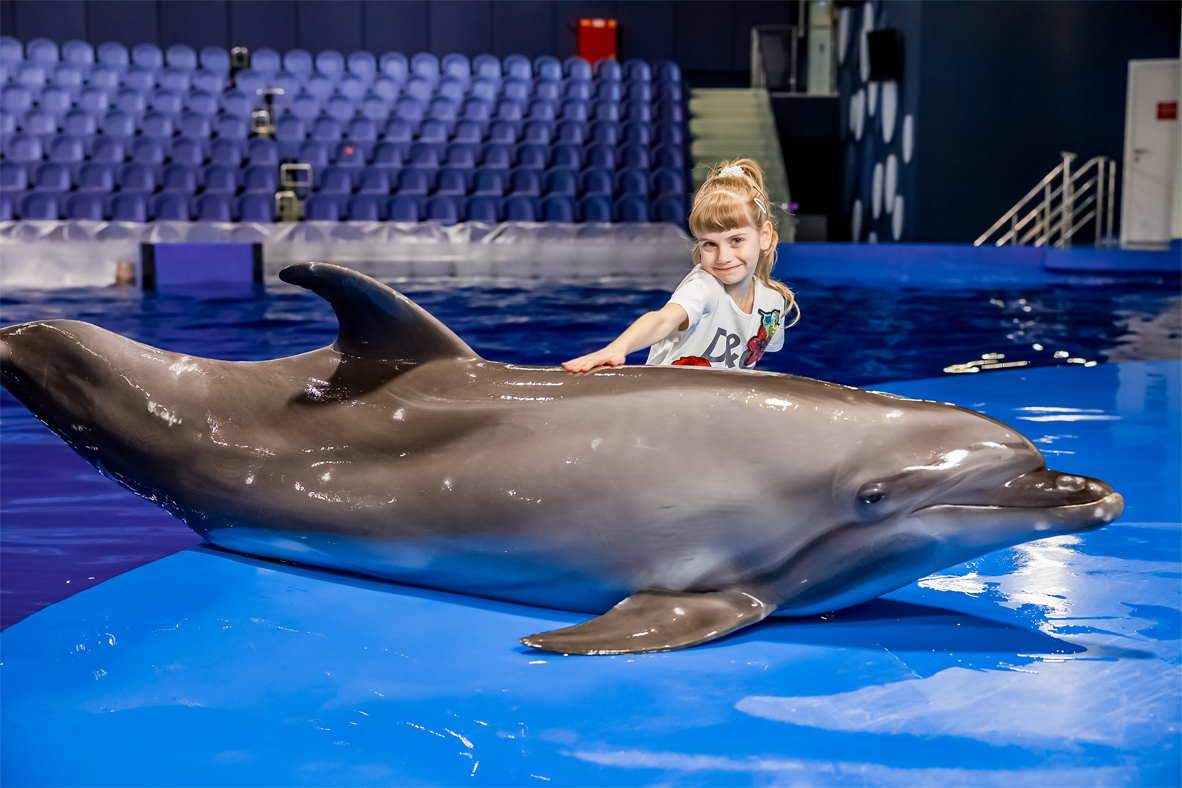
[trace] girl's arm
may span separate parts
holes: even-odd
[[[638,319],[615,340],[602,349],[575,359],[563,363],[563,367],[572,372],[584,372],[603,365],[614,366],[624,365],[627,354],[648,347],[666,338],[684,323],[688,322],[688,314],[682,306],[674,303],[668,303],[660,310],[646,313]]]

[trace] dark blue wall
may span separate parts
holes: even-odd
[[[1077,152],[1081,162],[1099,154],[1123,160],[1127,65],[1129,59],[1178,58],[1182,5],[1174,0],[970,0],[952,3],[879,0],[873,4],[875,27],[902,30],[905,56],[904,77],[900,87],[899,121],[909,112],[915,116],[915,148],[911,163],[900,167],[899,191],[906,201],[903,241],[970,242],[986,230],[1061,160],[1060,151]],[[847,213],[857,199],[869,206],[873,167],[890,153],[900,154],[901,134],[888,146],[880,134],[880,118],[867,119],[866,134],[857,142],[848,131],[850,97],[865,86],[858,73],[857,35],[861,22],[851,30],[847,58],[839,72],[845,137],[843,199]],[[879,240],[890,240],[890,216],[874,221],[866,209],[860,241],[874,230]],[[851,9],[860,20],[863,8]]]
[[[299,47],[315,52],[331,48],[347,53],[357,50],[448,53],[540,56],[547,53],[563,58],[576,53],[577,19],[600,17],[618,19],[620,56],[650,60],[675,59],[693,77],[696,72],[707,81],[745,83],[749,69],[751,27],[756,24],[789,24],[796,5],[788,0],[625,0],[598,2],[594,0],[0,0],[0,31],[24,41],[41,36],[60,42],[77,38],[97,43],[110,40],[130,45],[146,42],[166,47],[173,44],[268,47],[283,51]]]

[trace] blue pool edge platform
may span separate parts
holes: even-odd
[[[1127,498],[1126,514],[1101,531],[1025,544],[944,571],[874,601],[825,616],[770,621],[694,650],[630,657],[563,657],[525,649],[517,637],[585,620],[585,615],[500,603],[252,559],[207,548],[188,550],[133,570],[40,611],[0,634],[0,781],[5,785],[222,785],[521,784],[1102,785],[1177,785],[1180,781],[1182,625],[1179,598],[1182,361],[1018,370],[874,386],[901,395],[956,402],[1015,425],[1043,448],[1051,468],[1101,477]]]

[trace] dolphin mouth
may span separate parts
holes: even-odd
[[[1124,499],[1105,482],[1091,478],[1049,470],[1039,470],[1019,476],[994,489],[971,492],[967,491],[948,500],[918,508],[913,514],[952,515],[961,520],[1003,516],[1008,519],[1015,517],[1029,517],[1039,530],[1090,530],[1113,522],[1123,511]]]

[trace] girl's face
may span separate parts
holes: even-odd
[[[748,226],[715,233],[703,233],[698,240],[701,257],[701,267],[725,285],[734,285],[752,278],[762,250],[770,245],[772,233],[771,222],[764,222],[763,228]]]

